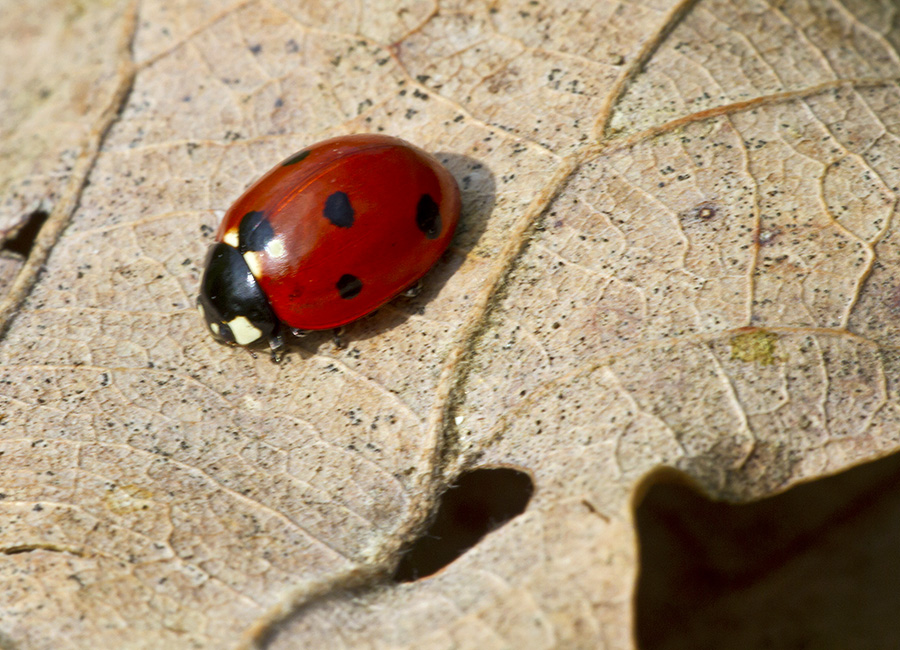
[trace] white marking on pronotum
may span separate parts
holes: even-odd
[[[238,316],[227,323],[231,330],[237,344],[242,345],[247,345],[259,339],[262,335],[262,331],[254,326],[245,316]]]
[[[262,274],[262,269],[259,254],[253,251],[249,251],[243,254],[243,257],[252,275],[256,278],[260,278]]]
[[[279,258],[285,256],[285,250],[283,242],[281,238],[274,238],[267,244],[265,248],[268,255],[273,258]]]
[[[223,242],[234,248],[238,248],[239,242],[239,235],[237,229],[233,229],[225,233],[223,237]]]
[[[221,335],[220,334],[220,329],[219,324],[215,322],[210,322],[209,325],[210,330],[217,336]]]

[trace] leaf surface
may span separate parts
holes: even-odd
[[[753,499],[893,451],[899,439],[897,225],[900,23],[890,3],[670,1],[484,2],[195,2],[155,0],[50,5],[44,22],[5,1],[4,114],[1,233],[9,233],[41,204],[51,215],[28,262],[7,273],[0,381],[0,646],[31,648],[351,647],[470,648],[630,647],[636,554],[631,502],[642,479],[659,466],[677,467],[717,498]],[[383,132],[406,138],[441,158],[461,184],[464,209],[457,237],[416,298],[401,298],[346,329],[347,349],[335,349],[326,335],[312,335],[280,365],[214,343],[193,307],[206,248],[225,209],[251,182],[278,161],[316,140],[354,132]],[[433,578],[396,586],[384,581],[461,471],[507,465],[530,472],[537,490],[527,510]],[[11,65],[13,48],[26,53],[24,69]]]

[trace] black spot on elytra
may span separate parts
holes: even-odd
[[[264,212],[260,211],[251,211],[244,215],[239,225],[238,240],[239,243],[238,248],[241,254],[251,251],[262,251],[275,235],[273,227],[266,217]]]
[[[435,239],[441,234],[441,220],[439,208],[437,204],[429,194],[423,194],[418,203],[416,213],[416,223],[418,227],[425,235],[429,239]]]
[[[326,200],[323,212],[324,217],[330,221],[333,225],[343,228],[350,228],[354,222],[354,211],[346,193],[339,191],[330,195]]]
[[[306,158],[310,154],[310,150],[303,150],[293,155],[282,162],[282,166],[289,166],[300,162]]]
[[[363,285],[359,278],[350,274],[344,274],[335,284],[341,298],[346,299],[351,299],[359,294]]]

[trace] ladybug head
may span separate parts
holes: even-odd
[[[210,247],[202,280],[198,302],[200,311],[214,337],[222,343],[245,346],[267,341],[276,353],[282,346],[279,324],[266,296],[254,277],[240,252],[235,248],[224,243],[215,243]]]

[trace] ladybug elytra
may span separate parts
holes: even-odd
[[[363,134],[335,138],[315,144],[289,157],[253,184],[227,211],[208,254],[198,303],[209,330],[218,341],[233,345],[250,345],[267,341],[277,360],[284,349],[284,327],[295,331],[337,328],[368,314],[416,283],[447,249],[459,218],[460,196],[456,180],[435,158],[401,139],[381,135]]]

